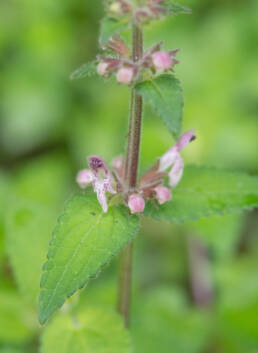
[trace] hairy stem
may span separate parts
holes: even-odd
[[[137,184],[137,178],[140,142],[142,118],[142,98],[136,92],[134,88],[132,88],[131,97],[130,119],[129,124],[128,147],[127,152],[125,180],[128,193],[134,190]],[[123,317],[125,326],[129,328],[130,322],[130,314],[131,292],[132,271],[133,243],[127,245],[125,249],[121,253],[119,266],[118,289],[118,300],[117,307],[118,311]],[[133,26],[133,60],[136,61],[142,56],[143,48],[142,30],[135,24]]]

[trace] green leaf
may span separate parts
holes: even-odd
[[[73,318],[68,315],[59,315],[47,326],[42,339],[42,352],[45,353],[98,353],[131,353],[132,351],[129,333],[124,327],[121,317],[113,311],[104,309],[90,307],[81,311],[78,316]]]
[[[109,40],[114,34],[118,34],[122,31],[127,28],[127,20],[126,22],[123,20],[117,20],[113,18],[106,17],[101,21],[100,34],[99,41],[101,46],[105,46]]]
[[[15,174],[13,188],[14,193],[20,197],[35,201],[46,206],[59,209],[60,207],[68,196],[70,192],[70,182],[71,174],[68,160],[62,154],[56,153],[57,154],[47,155],[34,159],[25,163],[20,167],[15,170]]]
[[[26,342],[30,340],[35,335],[36,327],[36,321],[33,317],[33,313],[20,296],[14,292],[9,290],[1,290],[0,295],[0,342],[3,344],[21,344]]]
[[[22,350],[11,347],[3,347],[5,348],[0,348],[0,353],[23,353],[23,352]]]
[[[137,310],[134,314],[134,323],[132,326],[132,334],[135,347],[135,353],[141,353],[145,352],[152,353],[162,352],[163,353],[197,353],[204,352],[208,342],[210,329],[209,320],[205,313],[196,311],[188,305],[183,293],[175,291],[175,287],[165,288],[156,289],[138,300]]]
[[[14,198],[7,212],[6,219],[6,241],[7,251],[14,274],[18,286],[24,296],[36,307],[37,300],[39,293],[40,278],[42,266],[45,261],[48,244],[54,224],[56,220],[56,212],[46,207],[31,201],[18,198]]]
[[[182,90],[179,81],[171,74],[163,74],[152,80],[150,80],[139,83],[135,86],[137,93],[141,95],[145,101],[151,104],[154,109],[162,119],[172,134],[176,137],[180,136],[182,118],[183,112],[183,99]]]
[[[44,323],[57,308],[63,305],[66,298],[70,296],[77,290],[85,285],[90,278],[97,275],[103,265],[109,262],[114,255],[126,245],[135,236],[139,226],[139,221],[137,216],[131,216],[126,208],[122,207],[113,207],[109,209],[108,213],[103,213],[94,193],[93,194],[75,195],[67,204],[64,213],[58,223],[53,235],[48,253],[48,260],[44,267],[44,271],[41,280],[41,290],[39,302],[39,322]]]
[[[70,78],[71,80],[84,78],[87,77],[92,76],[97,74],[96,67],[96,62],[89,62],[91,63],[86,63],[84,64],[79,68],[73,72],[70,76]]]
[[[171,14],[175,15],[182,14],[190,14],[192,13],[191,9],[190,9],[179,4],[177,4],[170,0],[166,0],[165,4],[163,5],[170,13]]]
[[[258,206],[258,178],[241,173],[237,173],[220,170],[214,168],[198,167],[191,166],[185,168],[183,179],[178,186],[173,192],[173,200],[161,206],[154,205],[149,202],[144,213],[151,216],[157,220],[164,220],[176,222],[181,222],[187,220],[195,220],[201,217],[207,217],[216,214],[220,214],[238,212],[245,209],[250,209]]]

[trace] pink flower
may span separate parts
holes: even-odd
[[[112,160],[111,165],[114,169],[118,169],[122,168],[124,163],[124,159],[123,156],[118,156],[116,157]]]
[[[161,172],[165,172],[168,168],[172,167],[172,168],[168,174],[169,176],[169,186],[174,187],[178,184],[182,177],[184,167],[184,163],[182,158],[180,154],[180,151],[185,147],[192,141],[195,139],[194,132],[195,134],[195,130],[190,130],[182,135],[176,145],[171,147],[169,151],[164,154],[159,160],[159,164],[158,171]]]
[[[166,71],[172,67],[173,61],[171,56],[169,52],[165,51],[158,51],[153,54],[152,57],[153,64],[157,71],[160,72]]]
[[[116,78],[117,78],[118,83],[126,84],[130,84],[132,81],[134,76],[134,72],[132,68],[124,67],[123,67],[118,70]]]
[[[128,205],[131,211],[131,213],[140,213],[144,211],[145,206],[145,202],[143,198],[143,197],[138,194],[131,194],[128,201]]]
[[[105,62],[100,62],[97,67],[97,71],[100,76],[106,76],[108,73],[108,68],[109,64]]]
[[[154,189],[154,190],[156,194],[156,197],[159,203],[159,204],[163,204],[171,200],[172,197],[171,190],[167,188],[162,186],[159,186]]]
[[[98,200],[104,212],[107,212],[108,208],[106,196],[106,192],[109,192],[113,194],[117,194],[112,185],[113,180],[112,175],[109,170],[108,170],[105,162],[103,158],[98,156],[91,156],[88,158],[89,164],[89,165],[94,176],[93,185],[94,192],[96,192]]]
[[[195,130],[190,130],[182,135],[179,140],[176,146],[177,146],[178,151],[182,150],[185,147],[192,141],[196,138],[194,134],[195,134]]]
[[[179,153],[178,154],[175,161],[173,166],[170,171],[168,175],[169,175],[169,184],[172,188],[176,187],[179,182],[181,179],[183,174],[184,164],[183,160]]]
[[[85,170],[81,170],[77,175],[77,176],[76,180],[80,187],[84,189],[85,188],[90,184],[92,183],[94,179],[94,175],[91,170],[87,169],[83,169]]]

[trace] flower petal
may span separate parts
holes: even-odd
[[[182,150],[185,147],[192,141],[195,139],[195,130],[191,130],[187,132],[182,135],[179,140],[176,146],[177,146],[178,151]]]
[[[174,188],[174,186],[175,188],[181,179],[183,174],[184,164],[183,160],[179,153],[178,154],[174,164],[170,172],[169,173],[169,185]]]

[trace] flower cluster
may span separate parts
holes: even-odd
[[[120,57],[100,56],[98,58],[99,63],[97,67],[98,75],[107,77],[116,72],[116,78],[118,83],[130,85],[130,84],[138,79],[140,74],[144,75],[144,73],[158,74],[173,69],[174,65],[180,63],[175,57],[178,51],[178,49],[171,51],[162,50],[162,43],[158,43],[148,50],[144,52],[143,57],[136,62],[130,59],[130,50],[122,40],[118,36],[110,39],[107,45],[107,49],[114,51]]]
[[[109,16],[117,18],[130,14],[133,19],[136,23],[144,23],[161,18],[163,16],[167,15],[169,12],[166,6],[166,0],[146,0],[142,5],[138,6],[134,4],[129,0],[115,0],[108,2],[107,11]]]
[[[144,211],[145,205],[145,201],[151,199],[156,199],[159,204],[163,204],[171,200],[172,196],[172,189],[176,187],[181,179],[183,174],[184,164],[180,151],[195,139],[194,130],[190,130],[181,136],[177,144],[173,146],[162,156],[158,160],[151,169],[144,174],[139,181],[138,187],[128,192],[124,184],[125,166],[125,162],[123,157],[116,157],[112,162],[112,172],[109,171],[103,158],[98,156],[90,156],[88,159],[89,169],[85,169],[79,172],[77,176],[77,182],[80,187],[84,189],[92,184],[94,191],[97,195],[98,200],[104,212],[107,212],[108,208],[107,193],[112,194],[121,194],[125,203],[129,208],[132,213],[140,213]],[[166,177],[168,177],[168,183],[169,189],[166,185]]]

